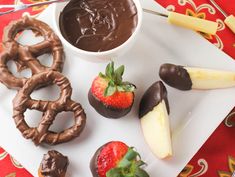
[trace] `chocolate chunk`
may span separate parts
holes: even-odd
[[[153,110],[155,106],[156,106],[163,100],[165,101],[166,107],[169,115],[170,110],[169,107],[169,105],[167,97],[167,91],[164,85],[161,81],[158,81],[151,85],[148,89],[144,94],[141,100],[139,108],[139,118],[141,118],[149,112]]]
[[[82,49],[88,51],[106,51],[114,48],[124,43],[132,34],[135,30],[138,22],[137,8],[132,0],[71,0],[66,6],[63,10],[60,15],[59,22],[61,32],[65,39],[77,48]]]
[[[40,170],[39,172],[45,177],[61,177],[65,176],[65,174],[67,170],[68,164],[69,166],[69,161],[67,156],[64,156],[60,153],[54,150],[51,150],[50,152],[49,150],[47,154],[44,154],[43,159],[41,163]]]
[[[189,74],[185,68],[184,70],[184,67],[178,65],[168,64],[164,64],[160,66],[159,74],[160,78],[166,83],[168,84],[168,85],[181,90],[191,90],[192,86],[192,82]]]

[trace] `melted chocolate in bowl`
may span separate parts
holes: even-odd
[[[132,34],[135,30],[138,22],[137,8],[132,0],[71,0],[66,6],[63,10],[60,15],[59,22],[61,32],[65,39],[78,48],[87,51],[97,52],[106,51],[117,47],[124,43]]]

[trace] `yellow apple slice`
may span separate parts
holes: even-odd
[[[203,68],[193,67],[187,67],[178,65],[170,64],[162,64],[159,71],[159,75],[162,80],[169,85],[173,87],[181,90],[202,89],[215,89],[226,88],[235,86],[235,72],[216,70]]]
[[[140,104],[139,112],[139,116],[144,137],[151,150],[154,154],[156,156],[161,159],[163,159],[172,156],[172,148],[171,137],[170,124],[168,115],[169,111],[169,106],[167,96],[167,91],[165,87],[161,81],[158,81],[151,85],[145,93],[142,98]]]
[[[169,12],[168,18],[168,22],[176,25],[191,29],[197,31],[203,32],[209,34],[215,35],[217,31],[218,25],[218,23],[216,22],[203,19],[197,18],[190,16],[186,16],[188,15],[181,14],[174,12]]]
[[[233,15],[229,15],[231,16],[226,17],[225,21],[224,21],[227,26],[233,31],[234,34],[235,32],[235,17]]]
[[[172,156],[172,152],[171,137],[169,119],[164,100],[158,104],[158,105],[154,107],[154,109],[141,118],[141,124],[143,132],[145,139],[153,153],[158,157],[162,159],[165,158]]]
[[[192,81],[192,89],[209,89],[226,88],[235,86],[235,72],[223,71],[208,69],[199,68],[189,67],[184,67],[184,69],[186,69]]]

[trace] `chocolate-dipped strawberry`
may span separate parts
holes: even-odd
[[[226,88],[235,86],[235,72],[224,71],[208,69],[203,68],[191,67],[182,66],[178,65],[170,64],[162,64],[159,71],[159,75],[162,80],[169,85],[173,87],[181,90],[202,89],[211,89]]]
[[[149,177],[149,176],[146,171],[142,170],[142,166],[146,164],[140,159],[140,155],[132,147],[128,147],[125,143],[118,141],[111,141],[100,147],[95,153],[90,162],[90,167],[93,177]]]
[[[123,65],[118,68],[114,71],[114,64],[112,61],[111,63],[107,65],[106,69],[105,74],[100,73],[94,80],[90,89],[88,95],[89,102],[97,112],[105,117],[110,118],[119,118],[126,115],[128,113],[129,113],[132,107],[134,100],[134,94],[135,86],[132,84],[128,82],[124,82],[123,83],[122,78],[124,71],[124,67]]]
[[[152,151],[157,157],[162,159],[165,158],[172,156],[172,148],[170,128],[169,117],[168,118],[169,110],[169,106],[167,96],[167,91],[165,87],[161,81],[158,81],[151,85],[148,89],[144,94],[141,100],[139,110],[139,116],[144,137],[147,143]]]
[[[47,154],[44,154],[43,159],[40,165],[38,172],[39,177],[65,177],[65,176],[69,162],[68,157],[64,156],[60,153],[58,151],[52,150],[50,152],[49,150]]]

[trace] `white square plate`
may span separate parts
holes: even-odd
[[[43,155],[50,149],[56,149],[69,157],[70,161],[70,165],[68,171],[68,176],[73,177],[90,177],[89,162],[91,157],[98,147],[111,140],[120,140],[126,142],[128,145],[136,147],[148,165],[146,169],[149,173],[151,177],[172,177],[176,176],[199,149],[233,107],[235,104],[235,88],[207,91],[190,91],[184,92],[168,87],[168,95],[171,111],[170,117],[172,126],[174,157],[168,160],[159,160],[153,156],[143,138],[138,117],[138,105],[141,97],[146,89],[154,82],[159,80],[158,71],[160,65],[167,62],[184,65],[214,68],[235,71],[235,64],[232,59],[205,40],[198,34],[188,30],[169,25],[164,18],[146,14],[144,16],[141,32],[133,48],[125,55],[117,60],[116,65],[124,64],[126,66],[125,79],[134,83],[137,87],[135,103],[131,112],[126,117],[116,120],[106,119],[97,114],[92,107],[88,104],[87,94],[92,81],[99,72],[105,69],[106,63],[91,63],[84,61],[69,53],[69,50],[65,48],[66,56],[65,66],[63,73],[70,79],[73,89],[73,99],[79,101],[83,106],[87,114],[87,124],[85,129],[81,136],[72,142],[52,147],[42,146],[36,148],[31,141],[25,140],[15,126],[12,116],[12,100],[16,93],[14,90],[7,90],[2,84],[0,87],[1,105],[0,110],[1,117],[0,128],[0,144],[36,177],[37,171]],[[49,87],[34,92],[32,96],[37,99],[52,98],[58,95],[54,87]],[[52,10],[50,7],[38,18],[52,26]],[[141,0],[144,7],[153,9],[164,12],[164,9],[152,1],[148,0]],[[26,116],[31,125],[39,121],[40,114],[33,112],[27,112]],[[59,116],[55,122],[54,129],[62,129],[66,124],[66,120]],[[29,40],[26,33],[22,41]]]

